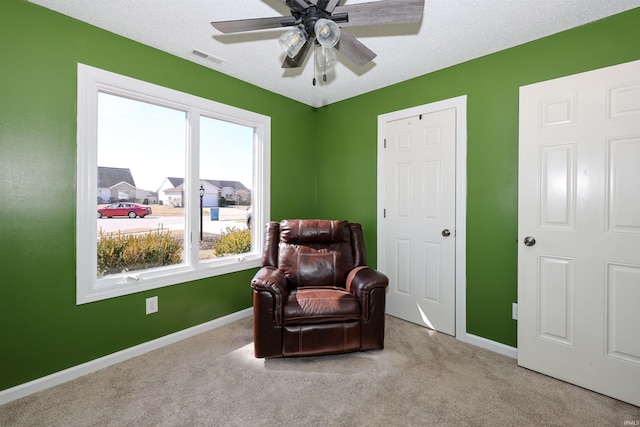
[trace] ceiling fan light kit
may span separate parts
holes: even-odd
[[[337,62],[337,57],[335,49],[331,48],[326,48],[320,45],[316,47],[315,57],[316,61],[316,66],[320,69],[327,69],[333,66]]]
[[[338,42],[340,37],[340,30],[339,26],[335,22],[324,18],[320,18],[322,19],[318,19],[314,25],[314,31],[318,42],[322,47],[327,48],[331,48],[335,46]]]
[[[321,53],[315,48],[316,63],[321,63],[321,67],[324,71],[335,62],[335,49],[360,68],[375,59],[376,54],[350,34],[344,27],[418,23],[422,20],[425,0],[391,0],[377,1],[341,6],[344,0],[279,0],[291,10],[291,16],[283,16],[211,22],[213,27],[225,34],[285,27],[294,27],[283,34],[279,39],[280,44],[286,55],[282,68],[297,68],[303,65],[313,45],[322,47]],[[322,80],[326,81],[326,72]]]
[[[306,32],[300,27],[296,27],[296,28],[289,30],[281,35],[279,38],[279,42],[283,50],[289,58],[295,58],[298,54],[307,41],[308,36]]]

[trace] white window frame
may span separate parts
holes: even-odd
[[[260,266],[264,235],[257,224],[264,224],[269,220],[270,204],[270,117],[223,104],[79,63],[78,68],[77,145],[76,274],[77,304],[82,304],[253,268]],[[102,92],[184,111],[187,119],[187,161],[185,181],[185,190],[189,196],[186,208],[185,241],[198,242],[199,238],[199,195],[199,122],[201,116],[223,120],[254,128],[254,180],[252,184],[253,232],[251,252],[208,260],[198,260],[199,245],[193,243],[185,253],[185,261],[178,265],[111,275],[107,278],[97,279],[97,230],[96,211],[97,189],[97,149],[98,94]]]

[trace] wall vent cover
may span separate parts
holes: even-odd
[[[208,60],[217,64],[222,64],[226,62],[227,61],[223,59],[214,55],[210,54],[207,53],[198,49],[192,49],[192,54],[196,55],[197,56]]]

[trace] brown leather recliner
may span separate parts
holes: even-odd
[[[361,225],[337,220],[284,220],[279,223],[271,222],[266,225],[262,267],[252,279],[254,315],[254,340],[255,358],[331,354],[384,348],[385,296],[388,279],[385,275],[367,266]]]

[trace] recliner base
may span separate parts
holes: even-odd
[[[359,351],[361,348],[361,342],[360,338],[361,330],[359,321],[325,324],[295,325],[288,325],[283,328],[283,344],[282,355],[286,357],[295,356],[303,356],[331,354]]]

